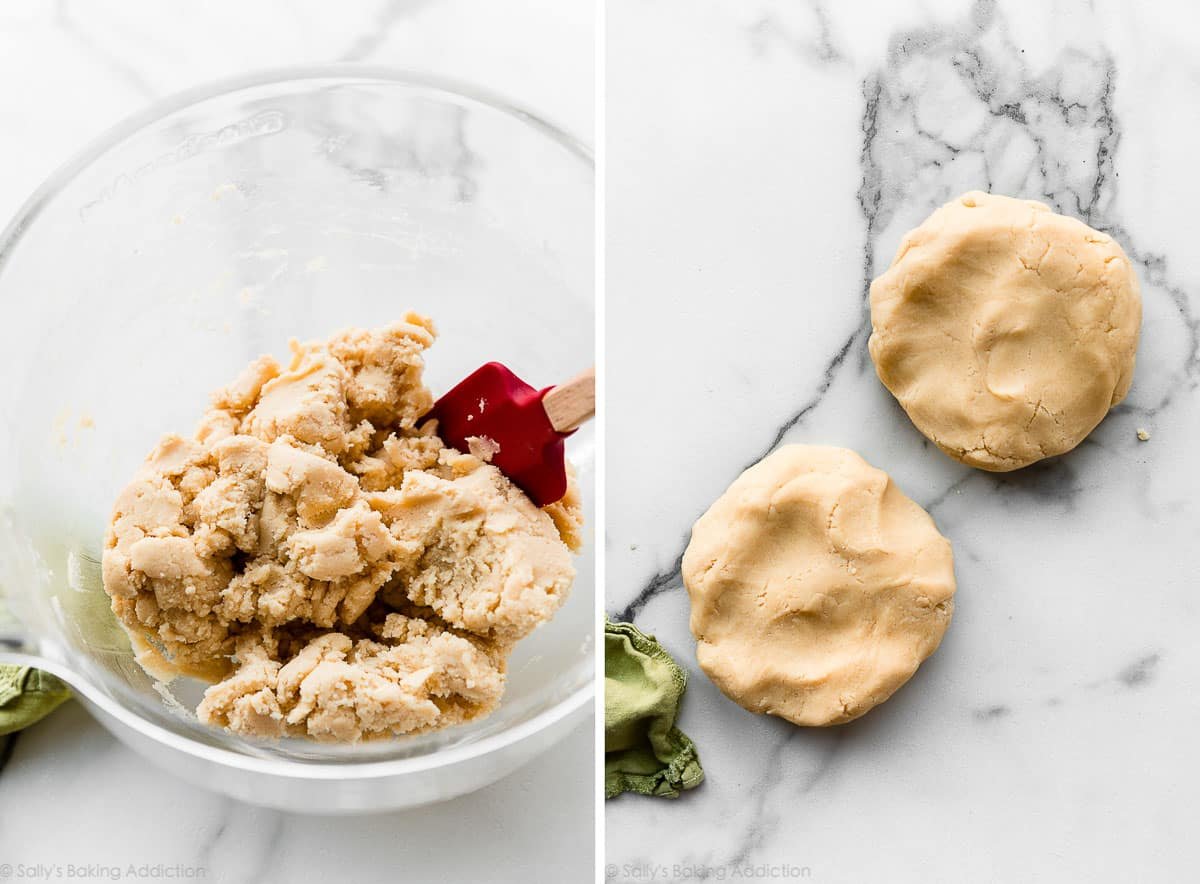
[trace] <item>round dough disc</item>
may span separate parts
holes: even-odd
[[[906,235],[890,268],[872,283],[870,294],[872,327],[869,348],[879,376],[921,432],[952,458],[987,471],[1008,471],[1072,450],[1129,391],[1142,318],[1138,283],[1130,261],[1114,239],[1039,203],[972,191],[938,209],[924,223]]]
[[[799,725],[830,725],[852,720],[890,697],[938,646],[952,616],[955,586],[951,547],[926,512],[897,489],[887,474],[842,448],[792,445],[783,447],[743,473],[696,523],[682,565],[683,579],[692,601],[690,627],[698,642],[699,666],[728,697],[751,711],[779,716]]]

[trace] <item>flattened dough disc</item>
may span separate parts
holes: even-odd
[[[951,547],[925,511],[896,488],[888,476],[851,451],[842,448],[793,445],[783,447],[743,473],[695,524],[681,570],[692,603],[691,624],[701,668],[727,696],[751,711],[779,716],[800,725],[830,725],[852,720],[890,697],[938,646],[952,616],[955,586]]]
[[[918,429],[948,455],[968,465],[991,471],[1009,471],[1073,449],[1097,426],[1111,408],[1125,397],[1131,384],[1141,323],[1141,302],[1137,280],[1128,257],[1111,237],[1035,202],[972,191],[938,209],[926,221],[906,235],[890,268],[873,282],[870,293],[872,327],[869,348],[880,379],[895,396]]]

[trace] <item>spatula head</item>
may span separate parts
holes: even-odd
[[[557,432],[551,424],[541,401],[550,388],[537,390],[523,381],[502,364],[493,362],[484,365],[466,378],[439,399],[428,415],[438,420],[438,435],[449,445],[461,451],[469,451],[471,436],[491,441],[494,452],[490,460],[540,507],[561,499],[566,494],[567,480],[563,439],[568,435]]]

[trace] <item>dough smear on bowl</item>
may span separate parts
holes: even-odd
[[[890,268],[873,282],[870,292],[872,326],[869,348],[880,379],[895,396],[920,431],[952,458],[987,471],[1008,471],[1072,450],[1130,390],[1141,323],[1141,299],[1131,263],[1113,238],[1035,202],[972,191],[938,209],[926,221],[906,235]]]
[[[285,368],[268,355],[253,362],[234,383],[217,393],[193,437],[166,435],[116,501],[103,552],[103,581],[116,615],[133,637],[140,661],[153,674],[185,674],[214,682],[197,710],[201,720],[248,736],[301,736],[339,742],[436,729],[480,717],[495,708],[503,691],[506,659],[514,644],[560,608],[575,578],[570,554],[580,543],[581,505],[574,479],[564,500],[540,510],[493,465],[444,446],[431,421],[418,425],[433,401],[422,381],[423,351],[435,340],[431,321],[413,314],[377,331],[347,329],[326,342],[292,343],[292,361]]]
[[[683,579],[691,599],[691,624],[701,668],[726,695],[750,711],[782,717],[798,725],[831,725],[853,720],[889,698],[938,646],[952,616],[955,587],[951,547],[925,511],[896,488],[887,475],[847,449],[789,444],[744,472],[695,524],[682,564]]]

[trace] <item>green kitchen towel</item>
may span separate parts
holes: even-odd
[[[0,736],[23,729],[46,716],[71,696],[68,687],[54,675],[35,669],[13,665],[0,665]]]
[[[675,724],[679,703],[686,687],[686,673],[655,640],[628,623],[615,623],[606,619],[605,628],[605,797],[610,798],[627,791],[648,795],[675,798],[684,790],[698,786],[704,776],[694,744]]]

